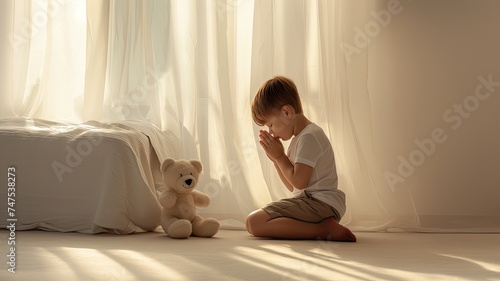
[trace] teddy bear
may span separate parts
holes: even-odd
[[[201,162],[197,160],[177,160],[170,158],[166,158],[163,162],[160,167],[163,179],[163,187],[161,191],[159,201],[163,208],[161,215],[161,225],[166,234],[172,238],[187,238],[190,236],[207,237],[212,237],[218,232],[220,224],[216,219],[212,218],[205,219],[197,214],[196,207],[207,207],[210,203],[210,198],[207,194],[194,190],[198,182],[199,176],[203,168]]]

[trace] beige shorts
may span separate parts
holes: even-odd
[[[262,209],[268,213],[272,218],[285,217],[291,218],[302,221],[314,223],[318,223],[327,218],[332,217],[338,222],[340,218],[339,212],[331,206],[305,193],[299,197],[281,199],[280,201],[272,202],[264,207]]]

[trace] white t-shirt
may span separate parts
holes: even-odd
[[[292,139],[287,152],[288,157],[293,164],[300,163],[313,167],[312,175],[306,188],[302,190],[296,189],[294,186],[293,193],[293,197],[299,196],[305,191],[313,197],[326,203],[336,209],[342,218],[346,210],[345,199],[345,193],[337,188],[338,180],[336,169],[334,153],[330,142],[323,130],[315,124],[311,123],[304,128],[301,132]]]

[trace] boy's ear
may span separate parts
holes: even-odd
[[[293,108],[292,107],[288,105],[284,105],[281,110],[283,114],[287,117],[291,117],[293,112]]]

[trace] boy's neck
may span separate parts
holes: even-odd
[[[294,122],[295,120],[293,127],[293,135],[295,136],[299,134],[306,126],[312,123],[311,121],[306,118],[303,114],[297,114],[295,117]]]

